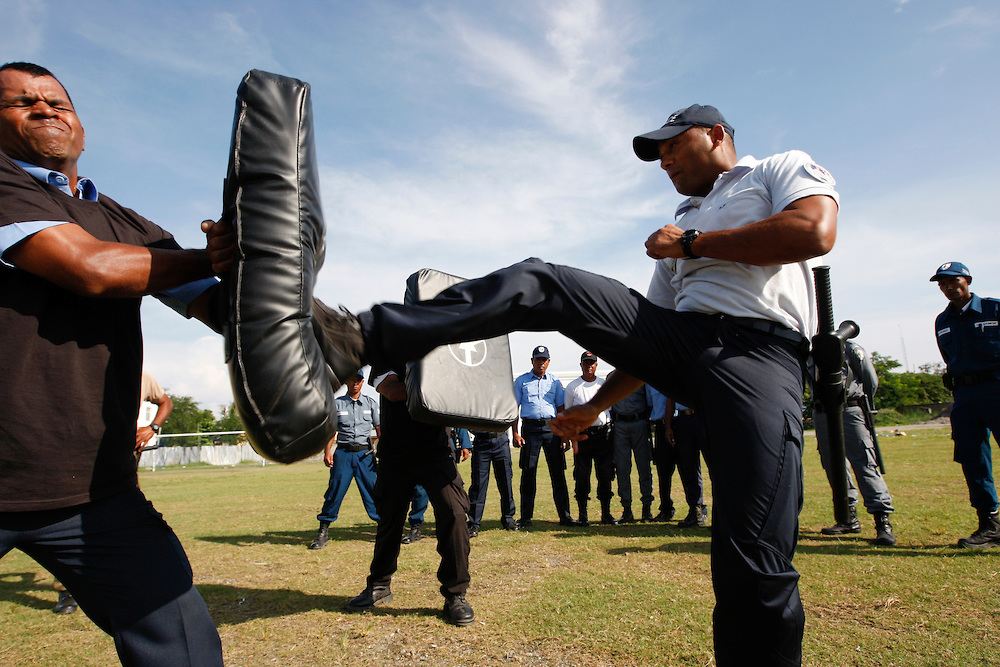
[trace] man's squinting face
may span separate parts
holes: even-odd
[[[953,305],[962,306],[971,298],[970,282],[964,276],[944,276],[937,279],[940,290]]]
[[[668,175],[678,193],[687,196],[706,196],[711,190],[718,175],[723,171],[713,159],[713,141],[710,128],[693,127],[674,137],[659,143],[660,166]]]
[[[539,377],[545,374],[551,359],[539,357],[534,357],[532,360],[533,373]]]
[[[355,378],[348,381],[347,386],[348,393],[352,398],[356,398],[361,393],[364,381],[364,378]]]
[[[598,365],[598,361],[582,361],[580,365],[583,379],[588,382],[593,381],[596,377],[596,370]]]
[[[63,172],[72,170],[84,148],[85,137],[82,125],[66,92],[55,78],[47,76],[35,76],[29,73],[13,70],[0,71],[0,149],[11,157]]]

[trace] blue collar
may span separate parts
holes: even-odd
[[[982,315],[983,311],[981,298],[974,293],[972,293],[970,302],[965,310],[973,310]]]
[[[69,196],[74,197],[78,194],[80,198],[89,201],[97,201],[99,192],[93,181],[84,177],[78,178],[76,194],[70,189],[68,177],[60,172],[42,167],[37,166],[17,159],[12,160],[39,182],[54,186]]]

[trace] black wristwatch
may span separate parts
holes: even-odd
[[[157,424],[153,423],[152,422],[149,426],[154,433],[155,434],[159,435],[161,430],[161,426]]]
[[[689,229],[684,231],[680,238],[680,243],[683,251],[686,257],[692,259],[700,258],[700,256],[695,254],[692,250],[692,243],[703,233],[696,229]]]

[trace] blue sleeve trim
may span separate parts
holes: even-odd
[[[31,221],[14,223],[0,227],[0,263],[15,269],[14,265],[3,259],[3,255],[13,246],[36,233],[48,228],[65,224],[70,224],[69,221]]]
[[[187,312],[190,304],[207,290],[219,283],[218,279],[213,277],[191,282],[152,295],[170,308],[185,317],[189,317]]]

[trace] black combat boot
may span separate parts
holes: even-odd
[[[991,513],[979,511],[979,527],[969,538],[963,538],[958,541],[958,546],[965,548],[978,549],[993,547],[1000,547],[1000,517],[996,511]]]
[[[708,513],[707,506],[703,504],[699,504],[690,508],[688,513],[685,518],[678,523],[678,528],[704,527],[708,527]]]
[[[623,505],[623,512],[621,517],[618,522],[622,524],[629,523],[635,523],[636,521],[631,508],[631,505]]]
[[[468,625],[474,621],[474,613],[473,609],[466,599],[463,593],[446,597],[443,610],[446,618],[452,624],[460,627]]]
[[[329,523],[325,522],[321,522],[316,536],[313,541],[309,544],[308,548],[311,550],[317,550],[325,547],[329,539],[328,529]]]
[[[894,546],[897,542],[894,534],[892,525],[889,518],[889,513],[881,512],[874,515],[876,534],[874,544],[885,546]]]
[[[578,506],[579,514],[578,525],[583,526],[590,526],[589,522],[587,505],[588,505],[587,501],[578,501]]]
[[[654,517],[652,513],[651,503],[643,503],[642,513],[641,517],[643,521],[654,521]]]
[[[822,528],[821,533],[825,535],[834,535],[853,534],[861,532],[861,525],[858,518],[856,506],[852,504],[849,507],[849,515],[847,523],[838,523],[832,526]]]
[[[401,539],[401,544],[409,544],[421,540],[424,536],[422,532],[422,524],[411,525],[410,529]]]
[[[392,600],[392,595],[390,587],[386,586],[367,586],[360,594],[348,601],[347,606],[347,611],[364,611],[390,603]]]
[[[611,512],[610,506],[611,504],[610,499],[606,500],[601,500],[601,509],[602,507],[600,523],[604,525],[618,525],[618,521],[614,517]]]

